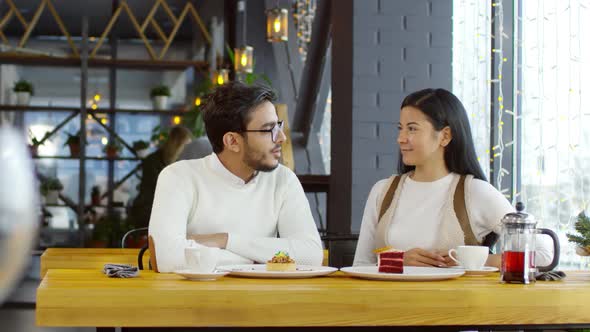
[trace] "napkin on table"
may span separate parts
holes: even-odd
[[[139,268],[128,264],[114,264],[108,263],[104,265],[103,272],[105,274],[109,277],[120,278],[130,278],[139,276]]]

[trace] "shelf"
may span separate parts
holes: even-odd
[[[10,105],[6,105],[2,104],[0,107],[0,111],[16,111],[39,112],[45,112],[49,111],[60,112],[70,112],[79,111],[80,107],[66,107],[44,106],[30,106]]]
[[[166,110],[135,109],[100,109],[98,110],[87,110],[87,114],[106,114],[123,113],[135,115],[163,115],[167,116],[186,115],[189,111],[184,109]],[[0,104],[0,112],[7,111],[39,112],[72,112],[79,111],[80,107],[66,107],[44,106],[30,106],[8,105]]]
[[[303,174],[301,175],[296,175],[301,183],[303,188],[305,192],[329,192],[330,182],[330,175],[315,175]]]
[[[85,159],[90,160],[94,160],[115,161],[140,161],[144,158],[130,157],[108,158],[106,157],[98,157],[86,156]],[[33,159],[56,159],[73,160],[77,160],[81,158],[79,157],[67,156],[33,156]]]
[[[97,58],[88,60],[88,66],[92,68],[108,68],[131,69],[154,70],[185,70],[190,67],[196,67],[202,69],[207,69],[208,65],[206,61],[174,60],[127,59],[118,59]],[[35,66],[81,67],[81,59],[73,57],[57,57],[51,56],[29,55],[18,53],[13,53],[7,52],[5,53],[0,53],[0,63],[5,64],[11,64]]]
[[[143,160],[143,158],[133,157],[119,157],[115,158],[99,157],[91,157],[87,156],[86,159],[89,160],[116,161],[139,161]]]
[[[40,204],[45,207],[58,207],[71,208],[67,205],[65,204],[42,204],[44,203]],[[105,205],[101,204],[102,205],[95,205],[87,204],[86,206],[85,204],[85,209],[92,208],[106,208],[109,206]],[[122,208],[126,207],[121,203],[117,203],[119,204],[113,204],[113,207],[116,208]]]
[[[69,208],[69,206],[65,204],[61,204],[47,203],[42,203],[41,205],[45,207],[64,207]]]
[[[141,115],[139,114],[148,115],[154,115],[152,114],[173,116],[178,115],[185,115],[190,111],[181,109],[171,110],[160,110],[138,109],[101,109],[97,110],[87,111],[89,115],[90,114],[100,114],[119,113],[123,113],[135,115]]]

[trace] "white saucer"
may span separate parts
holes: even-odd
[[[216,280],[228,274],[230,272],[224,271],[216,270],[210,273],[203,273],[197,272],[190,270],[184,269],[186,270],[180,270],[174,271],[174,273],[180,275],[189,280],[203,281],[207,281]]]
[[[448,268],[451,268],[449,269],[461,270],[465,271],[465,276],[485,276],[495,272],[499,271],[499,269],[495,267],[487,266],[482,267],[484,268],[478,269],[466,269],[461,266],[453,266]]]

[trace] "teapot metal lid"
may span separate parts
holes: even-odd
[[[536,224],[537,222],[534,217],[534,216],[524,212],[523,211],[525,207],[522,202],[518,202],[516,205],[517,212],[507,213],[502,219],[502,223],[507,224],[516,224],[524,226],[527,225],[531,226]]]

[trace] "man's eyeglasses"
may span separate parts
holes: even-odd
[[[279,132],[283,130],[284,121],[278,121],[271,129],[267,129],[263,130],[262,129],[256,130],[243,130],[243,132],[266,132],[271,133],[271,136],[272,142],[276,142]]]

